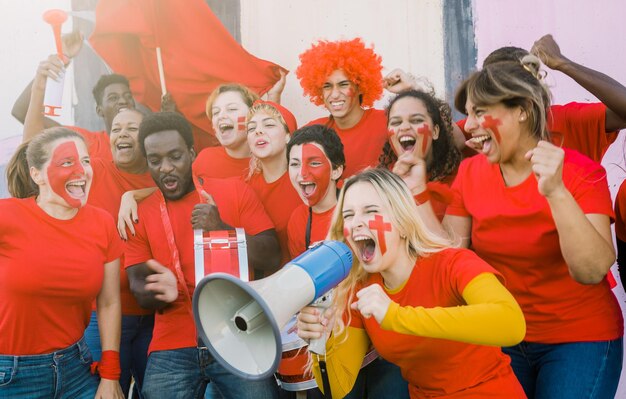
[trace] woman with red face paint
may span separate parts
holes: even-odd
[[[194,174],[201,177],[216,178],[239,177],[243,178],[247,175],[250,159],[250,148],[247,141],[246,122],[246,116],[250,108],[259,96],[242,85],[234,83],[219,86],[209,95],[206,105],[206,115],[211,121],[214,132],[220,144],[218,147],[209,147],[202,150],[195,159],[193,166]]]
[[[331,219],[337,204],[337,181],[342,174],[344,162],[342,142],[331,128],[320,125],[310,125],[296,131],[287,146],[287,153],[289,157],[289,174],[292,183],[304,203],[294,211],[290,218],[288,230],[289,248],[292,257],[299,255],[313,243],[325,239],[329,231]],[[400,399],[409,397],[406,381],[402,378],[399,368],[381,358],[377,358],[363,367],[352,390],[346,397],[354,399],[366,397],[383,399],[387,398]]]
[[[445,213],[445,209],[452,199],[452,193],[450,186],[454,180],[461,159],[461,155],[454,142],[450,107],[444,102],[435,97],[434,93],[416,90],[405,90],[391,100],[387,108],[387,115],[389,134],[388,142],[384,145],[380,161],[380,167],[391,169],[399,156],[407,152],[425,160],[428,179],[428,189],[431,204],[436,215],[441,220]],[[426,198],[415,197],[417,204],[423,202]]]
[[[503,62],[487,66],[472,75],[461,86],[455,98],[455,106],[468,114],[466,128],[472,135],[472,142],[481,154],[462,162],[453,186],[454,198],[447,210],[442,224],[462,239],[463,246],[471,245],[473,250],[506,278],[507,285],[522,307],[527,323],[527,332],[523,343],[503,350],[511,356],[513,369],[529,397],[570,398],[577,397],[608,398],[615,395],[621,371],[623,347],[623,320],[621,311],[605,277],[615,258],[610,229],[613,212],[605,172],[601,166],[577,152],[557,147],[549,141],[546,112],[550,104],[550,93],[538,78],[537,61],[533,55],[518,62]],[[414,166],[401,157],[395,168],[405,175],[420,174],[421,165]],[[414,186],[415,193],[425,189],[421,183]],[[419,212],[428,212],[430,207],[424,203]]]
[[[22,145],[9,164],[8,173],[9,187],[14,198],[0,200],[0,285],[0,352],[0,396],[15,398],[123,398],[118,380],[120,375],[119,354],[120,327],[119,260],[122,250],[112,217],[103,210],[86,204],[92,180],[92,169],[84,140],[76,133],[64,128],[52,128],[44,131],[29,142]],[[90,373],[91,355],[83,338],[94,298],[97,302],[103,351],[101,360],[97,366],[101,379]]]
[[[220,144],[218,147],[209,147],[199,152],[193,165],[194,174],[200,177],[214,178],[247,177],[250,158],[250,148],[247,141],[246,116],[250,108],[259,96],[243,85],[235,83],[229,83],[218,86],[209,96],[206,103],[206,115],[211,121],[213,130]],[[285,75],[281,70],[281,78],[268,93],[268,100],[280,104],[280,97],[285,84]]]
[[[130,190],[154,187],[154,182],[148,172],[146,159],[141,152],[137,141],[138,129],[143,117],[139,110],[132,109],[123,109],[112,118],[110,133],[107,137],[109,141],[108,157],[96,156],[90,147],[91,165],[94,172],[88,203],[109,212],[114,219],[118,217],[122,195]],[[135,382],[136,396],[141,397],[140,392],[147,359],[147,351],[151,339],[154,322],[153,311],[141,308],[130,291],[128,280],[125,270],[120,268],[120,298],[122,310],[122,330],[120,346],[121,377],[120,382],[123,391],[127,396],[133,377]],[[44,91],[33,89],[30,106],[27,112],[24,126],[26,131],[42,132],[44,123],[44,117],[41,111],[44,99]],[[85,332],[85,340],[95,361],[100,360],[102,350],[95,302],[93,302],[90,324]],[[120,230],[122,237],[126,240],[126,228],[122,225]],[[130,223],[129,227],[134,234],[134,225]]]
[[[281,248],[282,255],[281,266],[291,259],[288,248],[288,238],[287,227],[292,211],[302,203],[289,178],[286,146],[292,132],[297,129],[297,122],[292,113],[284,107],[273,102],[258,100],[253,106],[248,113],[246,121],[247,129],[247,139],[252,155],[250,165],[250,171],[247,182],[258,196],[275,227]]]
[[[345,162],[342,143],[333,129],[320,125],[311,125],[297,130],[287,144],[287,155],[289,175],[291,183],[299,195],[303,203],[293,211],[288,224],[288,230],[289,254],[294,258],[307,250],[311,243],[323,240],[327,235],[331,217],[337,202],[337,182],[341,176]]]
[[[497,346],[517,344],[525,333],[524,317],[514,298],[501,283],[502,276],[469,250],[452,248],[451,243],[425,228],[409,190],[399,177],[384,169],[370,169],[349,179],[341,191],[329,234],[330,239],[345,242],[351,247],[354,261],[349,276],[336,288],[333,306],[323,314],[318,308],[305,307],[298,316],[298,334],[303,339],[315,339],[327,332],[332,332],[327,342],[325,357],[313,355],[313,370],[319,383],[321,378],[319,362],[325,362],[332,398],[341,398],[351,389],[363,357],[371,343],[384,358],[398,365],[409,384],[410,398],[525,398],[523,390],[512,371],[508,359]]]

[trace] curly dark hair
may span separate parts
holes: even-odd
[[[402,98],[411,97],[422,101],[426,108],[432,120],[434,125],[439,127],[439,135],[438,139],[434,140],[431,148],[433,161],[427,167],[429,181],[433,181],[442,180],[456,171],[461,160],[461,155],[459,151],[455,146],[452,134],[452,119],[450,106],[445,102],[437,98],[433,92],[429,92],[411,89],[402,92],[390,100],[386,110],[387,119],[389,120],[390,111],[395,103]],[[397,156],[393,150],[389,142],[386,142],[383,148],[383,152],[379,158],[379,167],[388,168],[397,160]]]

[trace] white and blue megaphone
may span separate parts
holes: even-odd
[[[250,380],[259,380],[271,376],[276,370],[281,359],[281,330],[298,311],[322,296],[346,278],[352,265],[352,253],[347,245],[336,241],[323,241],[285,265],[280,271],[264,279],[247,283],[231,275],[223,273],[215,273],[204,277],[196,287],[193,299],[193,312],[199,335],[215,359],[231,373]]]

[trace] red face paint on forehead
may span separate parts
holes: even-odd
[[[385,231],[392,231],[391,223],[387,223],[381,215],[375,215],[374,220],[370,220],[368,224],[369,228],[377,231],[377,238],[381,253],[383,255],[387,252],[385,236]]]
[[[502,121],[496,118],[492,118],[489,114],[484,117],[484,120],[481,125],[484,129],[491,130],[493,133],[499,145],[501,141],[501,137],[499,131],[497,127],[501,125],[502,125]]]
[[[304,181],[315,183],[316,187],[314,193],[307,198],[310,206],[316,205],[325,195],[328,189],[330,183],[331,163],[324,153],[323,150],[316,145],[311,143],[302,144],[302,161],[301,174]]]
[[[86,180],[85,171],[80,160],[78,150],[74,141],[67,141],[56,146],[53,151],[50,163],[47,170],[47,174],[51,189],[68,203],[72,208],[78,208],[82,206],[81,200],[72,196],[68,193],[67,184],[70,181],[79,179]],[[84,192],[86,188],[86,183],[82,187],[78,186],[72,186],[68,189],[75,190],[78,194],[80,189]]]
[[[428,139],[432,137],[432,132],[429,125],[425,122],[421,127],[417,129],[417,133],[422,135],[424,136],[422,140],[422,156],[426,156],[426,151],[428,143]]]

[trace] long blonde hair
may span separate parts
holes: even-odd
[[[404,250],[413,261],[456,245],[451,241],[442,237],[428,230],[418,213],[417,207],[407,186],[399,177],[386,169],[380,168],[376,169],[368,169],[348,179],[345,183],[339,195],[328,236],[328,239],[345,242],[343,217],[342,212],[346,193],[355,183],[364,182],[372,185],[383,202],[390,211],[392,224],[396,227],[404,241],[404,247],[396,250]],[[362,284],[367,280],[368,274],[360,264],[357,256],[353,253],[353,266],[347,278],[337,286],[332,304],[335,311],[335,324],[333,330],[334,335],[340,335],[351,320],[350,305],[355,294],[356,287]]]

